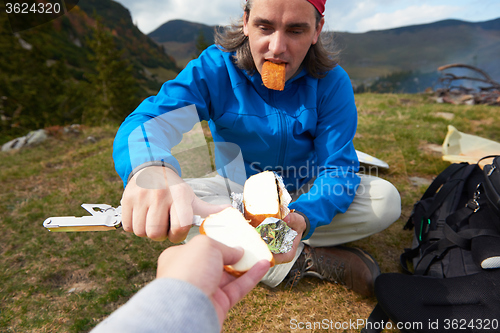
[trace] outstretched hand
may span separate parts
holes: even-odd
[[[269,269],[270,264],[267,260],[260,261],[241,277],[235,278],[223,270],[224,265],[235,264],[243,255],[243,249],[229,247],[200,234],[185,245],[170,247],[161,254],[158,261],[157,278],[174,278],[188,282],[202,290],[211,300],[217,313],[221,327],[229,309],[245,296],[262,278]]]

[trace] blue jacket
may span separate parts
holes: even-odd
[[[360,167],[352,141],[357,128],[357,113],[350,79],[341,67],[337,66],[322,79],[316,79],[307,74],[305,69],[286,82],[285,91],[273,91],[264,87],[259,72],[251,75],[235,66],[232,60],[233,54],[221,51],[215,46],[211,46],[181,72],[176,79],[166,82],[157,95],[144,100],[134,112],[127,117],[116,135],[113,154],[116,170],[125,183],[135,171],[146,165],[157,164],[172,166],[181,174],[179,165],[169,152],[182,138],[182,134],[190,130],[199,119],[208,121],[214,142],[230,142],[239,146],[244,162],[244,168],[248,177],[264,170],[274,170],[283,176],[284,181],[290,191],[296,190],[312,178],[317,178],[308,194],[302,195],[289,206],[308,217],[309,230],[304,238],[309,238],[318,226],[329,224],[336,214],[345,212],[353,200],[360,179],[355,173]]]

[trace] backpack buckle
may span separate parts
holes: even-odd
[[[480,209],[480,205],[478,201],[474,198],[475,199],[471,199],[467,204],[466,207],[470,208],[472,211],[473,209],[473,213],[475,213]]]
[[[486,176],[489,177],[491,176],[496,169],[496,165],[494,164],[492,164],[491,167]]]
[[[474,211],[472,212],[475,213],[480,209],[480,205],[478,201],[478,200],[480,197],[481,193],[482,183],[479,183],[476,188],[476,190],[473,197],[465,206],[469,208]]]

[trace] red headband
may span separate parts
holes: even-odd
[[[323,15],[325,10],[325,8],[326,0],[306,0],[309,2],[319,11],[321,15]]]
[[[321,15],[325,14],[324,13],[325,9],[326,0],[306,0],[309,2],[318,10]]]

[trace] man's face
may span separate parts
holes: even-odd
[[[244,33],[248,37],[251,51],[257,70],[262,74],[263,62],[286,63],[286,80],[292,78],[299,69],[311,45],[316,43],[324,23],[323,18],[317,26],[316,21],[316,8],[306,0],[254,0],[249,16],[245,14],[244,21]]]

